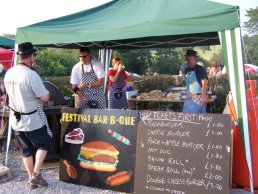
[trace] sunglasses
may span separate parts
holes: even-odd
[[[90,55],[85,55],[87,56],[78,56],[81,58],[86,58]]]
[[[36,57],[38,55],[35,53],[33,53],[33,56]]]

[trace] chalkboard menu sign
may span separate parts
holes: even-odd
[[[169,112],[152,112],[144,111],[140,113],[140,119],[137,136],[136,162],[134,190],[136,194],[142,194],[146,193],[151,194],[165,193],[180,194],[220,194],[229,192],[229,173],[230,151],[230,116],[219,114],[200,114]]]

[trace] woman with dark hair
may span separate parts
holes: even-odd
[[[108,90],[109,91],[108,95],[108,107],[111,109],[117,109],[128,108],[128,103],[127,101],[125,89],[127,76],[125,70],[124,71],[124,66],[121,62],[121,59],[118,57],[114,57],[112,60],[112,64],[113,68],[108,71],[108,77],[109,81]]]

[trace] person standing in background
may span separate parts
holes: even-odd
[[[206,96],[208,80],[207,73],[204,67],[199,65],[197,65],[197,52],[193,50],[187,50],[187,51],[185,56],[188,67],[185,72],[186,76],[185,78],[186,82],[186,87],[188,95],[185,101],[183,109],[183,112],[201,113],[205,113],[206,111],[206,107],[207,101]]]
[[[128,108],[128,104],[127,100],[126,93],[125,89],[127,76],[123,66],[119,57],[114,57],[112,60],[112,64],[113,68],[108,71],[108,77],[109,81],[108,90],[109,91],[108,95],[109,95],[108,99],[109,99],[108,103],[108,107],[111,109],[117,109]]]
[[[211,67],[209,73],[210,76],[218,76],[222,74],[221,67],[219,67],[216,60],[212,60],[211,63]]]
[[[38,187],[47,187],[48,183],[42,178],[40,171],[47,154],[50,150],[52,146],[52,140],[50,135],[48,134],[46,125],[42,119],[37,108],[41,100],[44,102],[49,102],[49,93],[46,89],[41,78],[35,71],[31,69],[34,63],[36,56],[36,51],[30,42],[26,42],[19,45],[17,55],[19,55],[20,63],[8,70],[4,78],[4,82],[7,94],[9,98],[10,116],[10,123],[13,130],[21,152],[23,157],[23,161],[29,176],[29,181],[30,189],[34,189]],[[35,161],[34,163],[33,155],[35,151]]]
[[[74,66],[71,73],[71,77],[70,82],[74,91],[74,93],[78,95],[79,97],[79,108],[92,108],[105,109],[106,107],[106,103],[103,86],[104,84],[105,74],[104,69],[102,63],[98,61],[92,60],[91,59],[90,49],[87,47],[82,47],[79,51],[79,55],[80,61],[76,64]],[[94,102],[94,107],[90,107],[90,102]]]

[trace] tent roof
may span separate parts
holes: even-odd
[[[15,44],[15,40],[7,38],[0,36],[0,47],[9,49],[13,49]]]
[[[87,10],[70,15],[38,23],[17,29],[16,41],[18,43],[30,41],[37,46],[77,48],[83,46],[89,46],[99,48],[107,47],[108,48],[132,48],[188,46],[219,44],[218,34],[217,31],[232,29],[239,26],[238,13],[238,7],[205,0],[132,0],[114,0],[110,2],[92,9]]]

